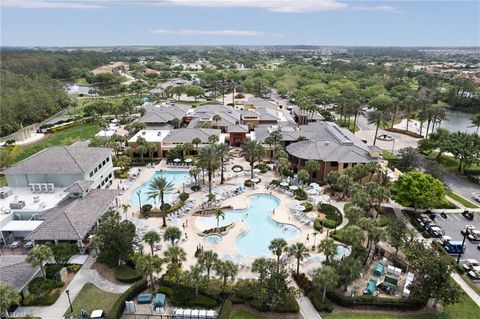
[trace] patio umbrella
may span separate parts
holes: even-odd
[[[252,182],[257,183],[260,181],[258,178],[254,178],[253,180],[252,178]]]
[[[298,190],[299,189],[298,186],[290,186],[290,188],[289,186],[290,190]]]
[[[306,209],[305,206],[301,205],[297,205],[299,206],[296,206],[296,209],[300,211],[304,211]]]
[[[330,196],[328,195],[324,195],[320,196],[320,202],[325,203],[329,203],[330,201]]]
[[[292,202],[293,204],[299,206],[297,205],[301,205],[301,202],[298,200],[293,200]]]
[[[234,172],[238,172],[237,173],[242,171],[244,169],[241,167],[235,166],[237,167],[233,167],[232,169]]]
[[[182,161],[180,160],[182,159],[177,158],[176,157],[173,161],[177,163]]]
[[[309,212],[308,214],[307,212],[307,217],[311,219],[313,219],[319,216],[314,212]]]
[[[288,186],[290,184],[286,182],[281,182],[280,185],[284,187]]]
[[[307,194],[311,195],[315,195],[318,194],[318,190],[314,189],[309,189],[308,191],[307,189]]]
[[[259,173],[262,171],[260,169],[256,168],[254,169],[254,173]]]
[[[187,163],[191,163],[193,160],[190,158],[188,158],[184,161]]]
[[[320,185],[316,183],[312,183],[308,186],[315,188],[320,188]]]

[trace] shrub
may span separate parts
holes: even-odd
[[[42,277],[38,277],[36,278],[35,278],[29,283],[28,288],[29,291],[35,294],[39,294],[46,293],[50,292],[55,289],[63,286],[63,282],[57,282],[56,280],[52,279],[45,279]]]
[[[125,308],[125,301],[132,300],[142,292],[148,288],[147,280],[143,279],[132,285],[129,289],[119,296],[112,306],[111,313],[108,313],[107,316],[108,319],[119,319],[122,315]]]
[[[334,228],[334,227],[339,225],[342,223],[343,219],[342,215],[338,208],[332,205],[328,204],[320,204],[318,207],[319,212],[323,213],[325,215],[324,226],[328,228]],[[330,222],[326,221],[330,219]]]
[[[328,219],[324,219],[323,222],[324,227],[331,229],[332,229],[339,225],[335,220]]]
[[[146,204],[142,206],[140,212],[144,218],[148,217],[149,216],[152,209],[152,205],[150,204]]]
[[[305,191],[299,188],[300,189],[295,190],[294,193],[295,194],[294,197],[296,200],[303,201],[307,199],[308,197]]]
[[[359,296],[353,297],[345,296],[342,291],[331,290],[327,292],[327,297],[333,302],[341,306],[346,307],[359,307],[361,308],[367,306],[377,308],[387,309],[410,310],[416,310],[424,307],[425,303],[417,299],[412,298],[404,299],[400,299],[384,298],[373,296]]]
[[[73,265],[68,265],[67,267],[67,271],[70,272],[71,272],[75,273],[79,271],[82,266],[81,264],[71,264]]]
[[[45,270],[47,279],[51,279],[56,280],[58,274],[63,267],[62,265],[56,264],[49,264],[45,266]]]
[[[390,217],[386,216],[381,216],[381,218],[380,219],[376,221],[376,225],[379,227],[383,227],[387,226],[390,222]]]
[[[22,304],[25,306],[47,306],[51,305],[55,303],[59,297],[62,291],[58,289],[53,291],[40,294],[31,293],[24,299]]]
[[[320,232],[324,231],[323,230],[322,221],[319,219],[315,219],[313,226],[315,230],[319,231]]]
[[[317,311],[322,311],[327,312],[329,313],[333,311],[333,305],[331,301],[327,298],[325,298],[325,303],[322,303],[322,291],[318,289],[315,289],[310,298],[313,305]]]
[[[173,290],[169,287],[165,286],[161,286],[157,289],[157,293],[161,293],[166,295],[168,297],[172,296],[173,292]]]
[[[188,193],[187,193],[181,193],[179,196],[180,201],[185,202],[187,199],[188,201],[189,195]]]
[[[249,179],[248,179],[244,181],[244,186],[247,187],[251,187],[253,186],[253,182]]]
[[[230,299],[226,299],[221,309],[218,319],[229,319],[232,311],[232,302]]]
[[[197,296],[186,288],[184,287],[177,286],[172,289],[173,290],[170,299],[171,303],[175,306],[188,307],[199,307],[204,308],[211,309],[217,306],[217,301],[210,297],[202,295]]]
[[[191,190],[195,192],[200,190],[200,186],[197,185],[193,185],[191,188]]]
[[[281,302],[278,303],[273,309],[273,311],[281,313],[295,313],[299,312],[299,306],[295,299],[294,295],[289,295],[286,299]]]
[[[115,272],[115,276],[117,280],[121,282],[130,283],[135,282],[141,279],[142,279],[142,275],[139,272],[127,265],[121,265],[116,268]]]
[[[58,245],[49,245],[53,253],[54,258],[57,263],[60,264],[66,264],[71,257],[79,252],[79,249],[77,245],[73,244],[62,244]]]
[[[302,204],[305,208],[305,212],[309,212],[313,210],[313,204],[309,202],[303,202]]]

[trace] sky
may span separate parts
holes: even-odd
[[[0,0],[1,30],[0,45],[5,46],[114,46],[137,45],[288,45],[367,46],[480,46],[480,0],[468,1],[422,1],[400,0],[378,1],[326,0]]]

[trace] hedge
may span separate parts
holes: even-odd
[[[233,302],[229,299],[226,299],[224,303],[219,314],[218,319],[229,319],[233,308],[232,303]]]
[[[31,293],[24,299],[22,304],[25,306],[47,306],[51,305],[55,303],[59,297],[61,293],[61,289],[56,289],[56,290],[41,294],[37,294]]]
[[[274,308],[271,310],[269,306],[263,303],[259,303],[261,302],[257,299],[254,299],[250,300],[249,305],[259,311],[264,312],[269,312],[271,311],[279,313],[298,313],[299,311],[299,306],[295,299],[294,295],[290,295],[287,299],[280,303],[280,302],[276,304]]]
[[[366,306],[385,309],[410,310],[417,310],[422,308],[425,306],[425,302],[423,302],[417,299],[410,298],[406,299],[402,298],[399,299],[383,298],[372,296],[358,296],[352,297],[346,296],[341,292],[334,290],[328,290],[327,293],[327,297],[333,302],[341,306],[346,307]]]
[[[313,305],[317,311],[322,311],[327,312],[329,313],[333,311],[333,303],[327,298],[325,298],[325,303],[322,303],[322,299],[323,293],[320,289],[315,289],[312,294],[310,299]]]
[[[115,272],[115,276],[118,281],[126,283],[131,283],[136,282],[142,279],[142,275],[137,271],[131,267],[127,265],[121,265],[116,268]]]
[[[313,210],[313,204],[309,202],[303,202],[302,204],[305,208],[304,212],[309,212]]]
[[[77,122],[73,122],[71,123],[70,123],[63,125],[47,129],[46,132],[49,133],[53,133],[65,130],[79,125],[79,123]]]
[[[111,313],[107,314],[107,319],[119,319],[122,315],[125,308],[125,301],[132,300],[138,296],[142,292],[148,288],[148,284],[146,279],[143,279],[132,285],[129,289],[119,296],[112,306]]]
[[[161,293],[166,295],[167,297],[171,297],[173,293],[173,290],[169,287],[165,286],[161,286],[157,289],[157,293]]]
[[[322,232],[323,230],[322,221],[319,219],[315,219],[313,226],[315,230]]]

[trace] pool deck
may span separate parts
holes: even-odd
[[[180,219],[177,226],[184,232],[183,238],[187,233],[188,239],[182,240],[177,244],[187,252],[187,261],[182,265],[185,270],[196,263],[194,254],[198,246],[202,245],[205,250],[213,250],[222,258],[225,254],[234,255],[239,254],[235,244],[237,237],[249,229],[248,223],[237,222],[222,239],[219,244],[212,244],[205,242],[203,237],[197,234],[201,231],[196,226],[195,220],[198,216],[192,216],[208,193],[208,185],[204,186],[201,191],[190,193],[190,199],[196,200],[196,207]],[[272,171],[262,174],[255,174],[255,177],[261,178],[261,182],[254,188],[246,188],[244,193],[224,200],[222,206],[230,205],[235,209],[244,209],[248,207],[248,197],[255,194],[271,194],[279,199],[279,204],[271,218],[279,223],[290,224],[300,229],[300,235],[286,241],[290,245],[297,242],[301,242],[311,249],[314,242],[318,243],[326,237],[326,231],[317,235],[315,240],[313,227],[305,225],[296,220],[290,210],[293,205],[291,198],[282,193],[266,189],[265,185],[269,184],[271,180],[280,178]],[[182,169],[167,168],[165,159],[154,168],[142,167],[138,178],[134,180],[130,188],[122,193],[119,198],[121,203],[131,205],[127,215],[129,220],[138,219],[139,203],[130,202],[132,192],[148,180],[156,172],[161,170],[168,171],[186,171]],[[162,218],[156,217],[141,220],[145,223],[146,230],[161,229]],[[249,167],[248,163],[242,158],[232,158],[229,163],[225,165],[227,173],[231,173],[231,166],[239,165],[245,168]],[[240,171],[237,178],[225,182],[225,185],[235,186],[251,176]],[[240,268],[238,278],[251,277],[252,275],[248,267]],[[309,262],[301,266],[303,271],[321,266],[319,262]],[[162,249],[155,253],[162,255],[164,250],[172,244],[161,241]],[[249,265],[257,257],[245,256],[245,264]],[[344,203],[332,201],[331,203],[336,206],[343,212]],[[219,186],[220,175],[218,172],[213,180],[215,185]],[[291,266],[295,268],[296,262],[292,257],[287,260]],[[113,185],[115,188],[120,181],[116,180]],[[348,221],[345,218],[341,226],[345,225]],[[320,255],[312,250],[311,254]],[[173,224],[167,221],[167,226]]]

